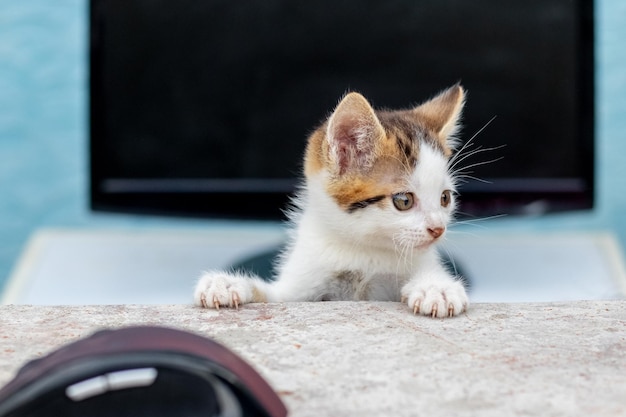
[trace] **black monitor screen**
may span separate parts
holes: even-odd
[[[91,201],[93,209],[233,217],[278,218],[299,180],[307,135],[324,119],[347,91],[360,91],[376,108],[407,108],[460,81],[468,91],[461,140],[467,140],[479,131],[470,150],[487,149],[465,160],[471,179],[460,188],[462,213],[479,216],[504,213],[542,212],[591,208],[593,196],[593,3],[581,0],[314,0],[91,0]]]

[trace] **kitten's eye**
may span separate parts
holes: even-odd
[[[394,205],[397,209],[401,211],[405,211],[413,207],[415,198],[412,193],[408,193],[402,192],[404,193],[399,193],[392,195],[392,200]]]
[[[445,208],[446,206],[447,208],[451,201],[451,191],[449,190],[445,190],[442,192],[441,199],[441,206]]]

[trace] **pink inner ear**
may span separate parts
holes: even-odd
[[[340,141],[337,146],[337,152],[336,150],[337,158],[337,162],[339,169],[339,174],[342,175],[346,172],[350,164],[350,149],[348,145],[344,142]]]
[[[334,143],[334,149],[339,170],[339,174],[342,175],[350,168],[365,168],[373,148],[371,143],[371,139],[363,128],[357,125],[356,121],[346,120],[344,123],[335,127],[332,139]]]
[[[334,154],[336,163],[339,169],[339,174],[341,175],[345,173],[351,165],[353,157],[353,151],[356,147],[357,136],[353,132],[353,126],[357,121],[348,114],[344,113],[336,116],[335,120],[332,121],[328,133],[331,146],[331,150]]]

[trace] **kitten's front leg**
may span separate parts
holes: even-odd
[[[194,293],[194,301],[196,305],[201,307],[218,309],[222,306],[226,306],[234,308],[238,308],[240,304],[259,302],[266,302],[268,298],[267,294],[268,284],[260,278],[238,273],[231,273],[220,271],[210,271],[203,274],[196,285]]]
[[[448,317],[452,317],[460,314],[467,309],[469,302],[463,283],[459,280],[452,277],[440,266],[436,270],[426,271],[422,271],[416,275],[402,288],[401,293],[403,302],[407,302],[408,306],[413,310],[414,314],[420,314],[438,318]]]

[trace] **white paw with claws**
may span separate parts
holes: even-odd
[[[199,279],[194,292],[194,301],[196,305],[206,308],[211,308],[218,309],[222,306],[226,307],[237,308],[242,304],[253,301],[255,292],[254,281],[245,275],[233,274],[222,272],[207,272]]]
[[[433,281],[420,282],[419,280],[416,282],[412,281],[406,284],[402,290],[402,302],[406,302],[415,314],[419,314],[429,316],[436,318],[452,317],[463,313],[467,309],[469,302],[464,286],[461,281],[445,280],[441,282]]]

